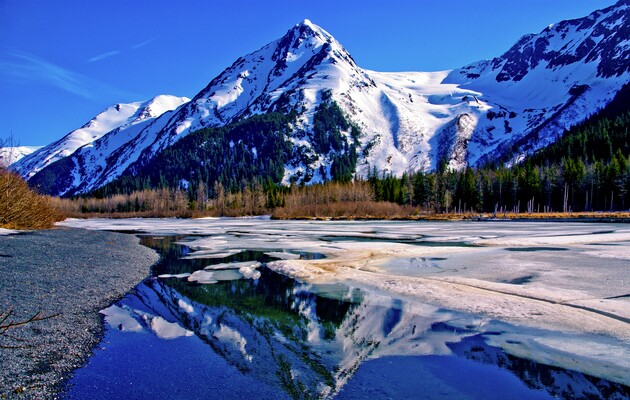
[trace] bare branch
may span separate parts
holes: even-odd
[[[0,337],[7,338],[19,342],[25,342],[25,340],[6,333],[10,330],[15,329],[34,322],[44,321],[45,320],[58,317],[61,314],[45,315],[40,311],[31,317],[25,320],[17,321],[9,319],[14,314],[13,307],[8,308],[0,313]],[[0,348],[7,349],[25,348],[30,346],[25,345],[19,346],[12,346],[0,344]]]

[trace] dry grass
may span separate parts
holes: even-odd
[[[146,217],[165,218],[172,217],[187,218],[254,215],[269,214],[269,210],[264,207],[265,197],[262,192],[254,192],[248,189],[243,192],[235,193],[224,193],[220,198],[189,201],[187,194],[183,191],[170,189],[150,189],[127,194],[121,194],[100,198],[89,197],[68,199],[64,198],[56,198],[52,200],[55,207],[67,217],[78,218],[129,218]]]
[[[290,207],[276,208],[271,216],[276,219],[406,219],[419,218],[422,214],[420,209],[388,202],[363,201],[353,202],[333,202],[325,204],[308,204],[300,206],[294,205]]]
[[[40,195],[29,188],[26,182],[17,174],[10,171],[3,167],[0,167],[0,227],[10,229],[47,229],[52,227],[54,223],[63,219],[64,217],[57,209],[52,206],[50,198]]]

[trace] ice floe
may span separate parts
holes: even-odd
[[[162,279],[175,278],[180,279],[189,277],[192,274],[190,273],[183,273],[179,274],[162,274],[158,275],[158,278]]]
[[[286,252],[266,252],[265,254],[271,257],[280,259],[285,260],[293,260],[300,259],[301,256],[298,254]]]

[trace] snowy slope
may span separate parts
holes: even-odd
[[[493,121],[485,120],[475,131],[470,141],[468,160],[474,162],[503,156],[513,144],[517,144],[520,152],[530,152],[554,141],[563,131],[604,106],[611,100],[622,85],[630,81],[630,2],[624,0],[607,9],[596,11],[584,18],[566,21],[551,25],[536,35],[525,35],[510,49],[499,58],[475,63],[454,71],[445,79],[444,83],[456,84],[460,87],[481,92],[485,100],[493,104]]]
[[[136,148],[138,143],[144,139],[142,132],[148,127],[160,126],[156,118],[162,116],[169,117],[176,108],[187,102],[189,98],[161,95],[139,105],[135,113],[130,117],[126,123],[110,131],[106,134],[90,143],[84,145],[67,158],[71,161],[51,166],[57,169],[56,174],[65,177],[57,180],[56,195],[74,194],[102,186],[114,177],[119,176],[121,171],[117,171],[117,167],[127,160],[121,156],[127,148]],[[40,178],[36,175],[33,179],[37,182]]]
[[[172,144],[185,134],[203,127],[224,125],[237,119],[254,114],[295,109],[299,111],[299,128],[308,129],[312,122],[312,117],[325,91],[330,91],[333,99],[340,105],[350,119],[360,127],[363,133],[362,146],[371,149],[365,155],[358,172],[363,175],[370,166],[398,174],[409,169],[427,169],[433,167],[437,154],[430,153],[431,147],[428,141],[436,131],[459,117],[465,111],[479,113],[489,107],[473,98],[479,93],[468,90],[461,90],[454,84],[445,85],[440,82],[447,76],[447,72],[425,73],[382,73],[360,69],[346,50],[327,32],[306,19],[289,30],[285,36],[238,60],[216,78],[173,117],[142,156],[140,162],[146,162],[158,151]],[[307,149],[317,161],[306,167],[316,170],[320,165],[330,165],[325,155],[316,154],[312,149]],[[309,146],[297,138],[292,138],[295,144]]]
[[[56,161],[71,155],[78,149],[95,141],[114,130],[123,130],[138,124],[151,120],[169,110],[173,109],[186,102],[189,99],[166,95],[162,95],[145,102],[138,102],[126,104],[117,104],[110,107],[100,113],[80,128],[69,133],[61,139],[34,152],[12,165],[12,169],[21,174],[24,178],[29,179],[42,169]]]
[[[42,146],[17,146],[13,147],[8,147],[0,148],[0,166],[7,166],[12,164],[18,161],[28,155],[42,148]]]
[[[361,130],[357,175],[365,176],[371,168],[399,175],[408,170],[431,170],[443,159],[455,170],[496,158],[516,159],[555,140],[564,129],[579,122],[606,104],[630,77],[629,1],[623,0],[613,6],[593,13],[587,17],[550,26],[537,35],[526,35],[501,57],[475,63],[454,71],[393,73],[371,71],[360,68],[346,50],[327,32],[307,19],[296,25],[282,37],[239,59],[215,78],[188,103],[145,124],[139,124],[124,134],[115,131],[77,154],[72,169],[67,164],[64,188],[55,194],[88,192],[124,174],[135,174],[161,151],[199,128],[223,126],[248,116],[275,111],[297,111],[297,121],[288,138],[305,158],[285,164],[285,183],[293,176],[313,175],[313,183],[322,179],[319,171],[330,171],[332,154],[318,154],[312,143],[313,115],[324,99],[331,98],[340,106],[347,118]],[[28,159],[52,159],[43,150],[19,163],[22,171],[36,171]],[[50,146],[65,149],[63,143]]]
[[[140,103],[132,103],[130,104],[117,104],[108,108],[93,118],[80,128],[69,133],[59,140],[48,145],[24,158],[14,165],[13,169],[28,179],[40,170],[50,164],[62,158],[70,155],[80,147],[97,139],[113,129],[128,122],[137,110]]]

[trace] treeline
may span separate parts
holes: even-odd
[[[216,216],[238,216],[271,214],[279,218],[346,217],[386,218],[407,216],[418,212],[394,203],[374,201],[374,193],[372,185],[366,181],[359,180],[348,183],[331,182],[306,186],[293,185],[289,187],[254,184],[248,185],[242,190],[231,192],[225,189],[220,182],[216,182],[213,190],[214,196],[210,197],[203,184],[199,185],[197,195],[191,198],[187,191],[179,189],[150,189],[100,198],[90,197],[68,199],[60,198],[53,198],[54,206],[68,217],[189,217]]]
[[[375,201],[374,188],[370,182],[359,179],[348,183],[330,182],[308,186],[294,186],[289,188],[283,196],[282,204],[270,210],[273,217],[282,219],[291,218],[381,218],[385,219],[410,217],[421,212],[419,208],[408,207],[387,201]]]
[[[629,159],[618,152],[609,163],[597,161],[587,165],[581,159],[564,158],[560,164],[536,165],[530,162],[510,168],[502,167],[497,168],[489,167],[475,169],[469,168],[463,171],[449,171],[444,168],[434,173],[420,173],[404,174],[402,178],[390,176],[377,176],[373,174],[368,178],[374,189],[374,200],[379,201],[387,201],[419,207],[437,212],[453,213],[486,212],[492,213],[606,211],[627,210],[627,190],[630,185]]]
[[[127,216],[230,216],[272,214],[280,218],[323,217],[407,217],[425,213],[511,213],[605,211],[626,210],[627,190],[630,184],[630,160],[619,153],[606,163],[598,161],[588,164],[568,158],[557,164],[535,165],[530,161],[515,167],[468,169],[459,172],[447,170],[444,166],[434,173],[418,172],[397,177],[372,171],[366,180],[359,179],[346,183],[328,181],[324,184],[280,186],[270,181],[264,182],[243,183],[238,190],[230,191],[217,181],[211,188],[199,181],[194,192],[178,188],[149,189],[99,198],[93,197],[54,200],[57,207],[69,216],[75,216],[123,214]]]
[[[104,197],[53,198],[53,204],[58,210],[68,217],[185,217],[258,215],[268,213],[265,204],[266,196],[258,186],[247,187],[243,190],[234,192],[225,191],[220,183],[216,183],[215,188],[217,194],[213,198],[209,198],[204,184],[200,184],[195,196],[191,198],[188,191],[177,188],[148,189],[127,194],[120,194]]]

